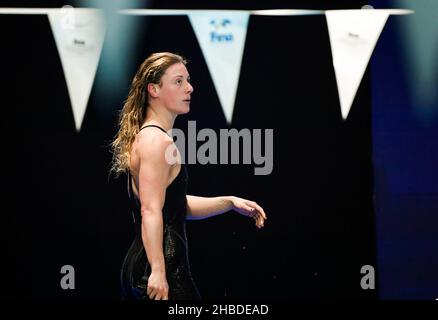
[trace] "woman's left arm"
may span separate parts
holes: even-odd
[[[234,210],[243,215],[254,218],[256,226],[260,228],[264,226],[264,222],[267,218],[263,208],[256,203],[256,202],[233,196],[206,197],[202,197],[190,195],[187,195],[187,220],[195,220],[204,219],[224,213],[231,210]]]

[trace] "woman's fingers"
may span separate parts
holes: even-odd
[[[163,287],[162,289],[156,288],[151,289],[149,293],[149,287],[148,289],[148,295],[150,299],[157,300],[168,300],[168,290],[165,290]]]
[[[169,292],[168,291],[170,290],[166,289],[163,289],[162,301],[163,300],[168,300],[168,294]]]
[[[259,228],[263,227],[264,225],[264,220],[263,216],[260,215],[258,219]]]
[[[167,300],[167,294],[163,291],[165,290],[161,290],[161,293],[160,290],[155,298],[155,300]]]
[[[160,274],[158,276],[153,271],[149,279],[146,292],[148,297],[153,300],[167,300],[169,291],[168,285],[165,276]]]
[[[259,212],[256,212],[253,216],[254,219],[257,227],[260,228],[264,226],[264,219],[263,215]]]
[[[266,214],[261,206],[257,205],[258,209],[261,213],[264,219],[266,220],[267,218]]]
[[[153,300],[154,300],[155,297],[157,293],[156,290],[151,290],[150,295],[149,293],[149,298]]]
[[[262,228],[264,225],[264,217],[261,215],[260,214],[259,221],[259,222]]]
[[[245,205],[247,206],[245,207],[248,212],[249,212],[249,216],[252,216],[253,217],[255,212],[254,208],[249,205]]]
[[[255,202],[253,201],[247,201],[247,205],[252,208],[254,208],[254,210],[256,210],[262,215],[264,219],[267,219],[266,213],[264,211],[262,207]]]
[[[264,226],[264,222],[267,218],[267,216],[262,207],[257,204],[256,202],[248,200],[242,199],[242,203],[235,207],[239,208],[241,209],[237,211],[242,214],[253,218],[257,227],[260,228]]]
[[[158,295],[159,297],[159,292],[158,287],[154,286],[155,285],[151,285],[147,287],[147,293],[150,299],[153,300],[157,300]]]
[[[267,219],[266,213],[264,211],[262,207],[255,202],[253,202],[251,203],[254,208],[262,215],[264,219]]]

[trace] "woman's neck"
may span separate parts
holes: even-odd
[[[157,110],[151,106],[147,107],[147,112],[145,120],[143,122],[142,127],[145,125],[157,125],[161,127],[165,130],[168,131],[172,129],[173,127],[176,116],[162,109],[160,109],[164,111],[162,112],[157,112]]]

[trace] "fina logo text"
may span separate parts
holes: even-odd
[[[210,23],[214,28],[210,35],[211,37],[211,42],[229,42],[233,41],[233,36],[227,29],[227,25],[231,24],[231,21],[228,19],[221,19],[215,20],[215,19],[210,21]]]

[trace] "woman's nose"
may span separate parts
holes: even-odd
[[[187,91],[190,93],[192,93],[194,90],[193,86],[189,83],[188,84]]]

